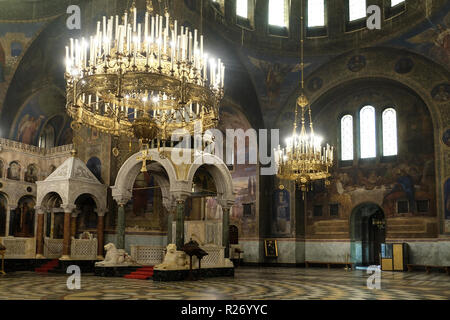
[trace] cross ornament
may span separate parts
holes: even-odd
[[[148,147],[147,145],[141,152],[142,152],[142,156],[137,158],[138,161],[142,161],[142,165],[141,172],[147,172],[147,168],[146,163],[147,160],[153,160],[151,155],[150,157]]]

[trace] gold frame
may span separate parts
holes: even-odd
[[[273,257],[278,257],[278,249],[277,240],[273,239],[265,239],[264,241],[265,257],[270,257],[275,258]],[[270,243],[274,243],[275,255],[269,255],[268,252],[268,244]]]

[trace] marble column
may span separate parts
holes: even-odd
[[[44,225],[45,211],[40,208],[36,208],[35,211],[37,215],[37,222],[36,243],[36,259],[41,259],[45,258],[43,254],[44,252]]]
[[[64,211],[64,230],[63,251],[61,259],[62,260],[70,260],[70,256],[71,236],[71,217],[72,213],[75,208],[76,207],[69,206],[65,206],[67,207],[63,207]]]
[[[127,203],[121,202],[119,203],[118,204],[118,215],[116,231],[117,236],[116,247],[119,249],[124,249],[125,247],[125,204]]]
[[[5,232],[5,236],[8,237],[8,236],[12,235],[12,230],[10,230],[10,229],[11,211],[15,210],[15,207],[13,207],[7,206],[6,219],[6,224],[5,228],[6,228]]]
[[[176,200],[176,241],[177,249],[180,250],[183,246],[185,242],[184,235],[184,229],[185,203],[186,199],[182,198]]]
[[[223,229],[222,232],[222,244],[225,248],[225,258],[229,258],[230,256],[229,231],[229,221],[230,207],[223,207],[222,210],[223,211],[222,224]]]
[[[77,232],[77,219],[78,213],[74,211],[71,216],[70,229],[71,227],[71,237],[75,237]]]
[[[173,234],[172,229],[174,214],[175,209],[170,208],[172,209],[169,211],[167,219],[168,219],[168,225],[167,240],[167,244],[169,244],[173,243]]]
[[[99,260],[103,260],[104,259],[103,255],[104,249],[104,214],[106,213],[100,212],[98,213],[97,228],[97,236],[98,246],[97,257]]]

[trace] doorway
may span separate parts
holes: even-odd
[[[350,227],[351,229],[351,254],[352,262],[359,266],[380,265],[380,260],[381,244],[385,242],[385,225],[386,227],[384,211],[378,205],[371,203],[365,203],[354,208],[351,217]]]

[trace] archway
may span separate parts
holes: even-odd
[[[14,212],[11,216],[12,234],[16,237],[20,237],[27,238],[34,237],[35,216],[35,212],[34,208],[35,206],[35,202],[34,198],[29,196],[25,196],[20,199],[18,203],[18,207],[12,212]]]
[[[193,176],[192,192],[189,198],[187,199],[185,209],[185,218],[187,221],[192,220],[221,220],[221,214],[217,199],[217,191],[214,179],[208,171],[206,167],[202,165],[195,173],[194,178]]]
[[[381,207],[373,203],[363,203],[354,208],[351,215],[350,220],[351,250],[351,258],[354,263],[358,265],[368,266],[369,265],[380,265],[380,260],[381,244],[385,242],[385,216]]]
[[[133,186],[131,199],[125,207],[125,228],[134,232],[164,232],[168,230],[167,211],[164,205],[163,193],[166,193],[165,189],[168,184],[168,177],[164,170],[155,163],[152,163],[148,168],[146,172],[140,172],[136,177]]]
[[[0,194],[0,237],[6,236],[7,234],[7,199],[1,192]]]
[[[91,195],[87,194],[83,194],[78,197],[75,202],[77,213],[76,217],[72,216],[71,229],[71,236],[77,238],[80,233],[89,232],[96,232],[98,220],[97,213],[96,215],[97,206],[95,201]]]
[[[43,233],[46,238],[55,239],[63,239],[64,231],[64,212],[61,207],[63,203],[62,199],[59,194],[55,192],[51,192],[45,196],[42,202],[42,206],[45,210],[45,220]]]

